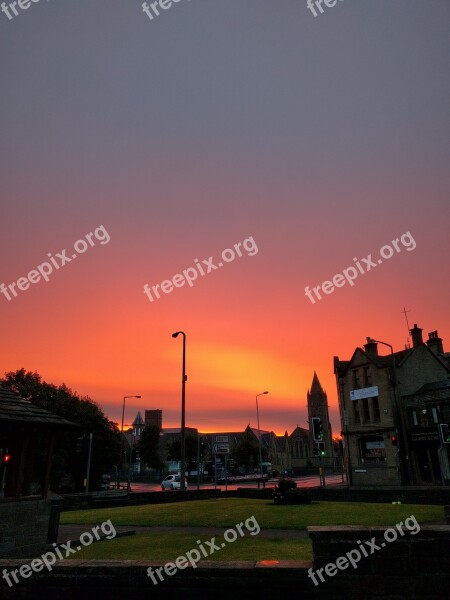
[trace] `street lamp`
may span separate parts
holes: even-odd
[[[183,331],[179,331],[172,334],[172,338],[177,338],[181,334],[183,337],[182,371],[182,396],[181,419],[181,464],[180,475],[181,479],[180,484],[180,490],[184,492],[185,488],[186,458],[185,455],[185,385],[187,378],[185,370],[186,362],[186,335]]]
[[[257,419],[258,428],[259,448],[260,468],[260,472],[261,478],[263,474],[262,463],[262,457],[261,436],[260,427],[259,412],[258,401],[258,397],[262,395],[268,394],[268,391],[265,391],[261,393],[256,395],[256,399]]]
[[[128,398],[139,398],[140,400],[141,396],[139,395],[131,395],[129,396],[124,396],[123,401],[122,419],[121,424],[121,436],[120,457],[120,461],[122,465],[123,463],[123,456],[124,452],[123,447],[123,441],[124,435],[123,431],[124,425],[125,400]],[[120,476],[119,471],[118,469],[117,480],[117,489],[119,489],[120,485]]]
[[[389,348],[391,353],[393,376],[394,404],[395,410],[395,419],[397,422],[397,428],[401,429],[400,449],[403,450],[403,455],[400,451],[401,460],[403,467],[400,474],[402,483],[405,483],[406,476],[407,474],[409,480],[412,481],[410,466],[410,462],[408,456],[408,447],[404,419],[400,410],[397,385],[397,377],[395,359],[393,348],[391,344],[382,341],[367,337],[367,343],[379,343]],[[405,466],[407,471],[405,473]]]

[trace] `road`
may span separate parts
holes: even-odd
[[[311,475],[313,476],[297,477],[292,478],[297,482],[297,488],[304,488],[319,487],[319,475]],[[157,483],[149,483],[131,482],[131,490],[134,492],[144,492],[161,491],[161,485]],[[235,490],[238,488],[257,488],[257,482],[233,482],[228,484],[227,489],[230,490]],[[342,475],[327,475],[325,483],[332,486],[343,485],[342,480]],[[266,487],[272,488],[276,485],[277,479],[271,479],[266,483]],[[207,484],[201,484],[200,489],[214,488],[214,484],[209,483]],[[225,484],[216,485],[218,489],[225,490]],[[196,484],[190,484],[188,489],[196,489]]]

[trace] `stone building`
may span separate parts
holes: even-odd
[[[157,427],[162,430],[162,409],[153,409],[151,410],[145,410],[145,427]]]
[[[309,441],[311,449],[311,455],[314,455],[313,450],[316,445],[313,438],[312,425],[312,418],[321,418],[323,434],[324,436],[323,440],[325,451],[325,456],[322,460],[324,464],[331,466],[333,458],[332,430],[329,418],[327,395],[321,385],[316,372],[314,372],[313,380],[310,389],[307,393],[308,416],[309,426]],[[318,462],[315,456],[313,463]]]
[[[413,485],[450,485],[450,443],[444,443],[440,424],[450,424],[450,378],[441,381],[425,384],[415,394],[405,397],[403,406],[406,429],[411,459],[412,481]]]
[[[417,476],[418,464],[413,454],[424,456],[422,451],[411,447],[413,440],[408,422],[409,414],[414,419],[413,413],[409,412],[415,403],[421,405],[418,399],[427,389],[428,385],[447,380],[450,375],[448,355],[444,353],[436,332],[430,333],[427,344],[422,341],[422,330],[415,325],[411,332],[413,347],[395,353],[389,344],[368,338],[363,348],[356,348],[350,360],[334,359],[334,370],[337,383],[342,429],[345,445],[345,460],[350,485],[403,485],[420,482]],[[440,464],[436,458],[437,448],[432,443],[429,461],[435,466]],[[391,353],[379,355],[378,344],[389,346]],[[432,424],[437,432],[439,422]],[[436,412],[435,420],[443,417]]]

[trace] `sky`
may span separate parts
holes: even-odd
[[[437,330],[450,351],[448,252],[450,155],[449,104],[450,3],[446,0],[344,0],[314,17],[304,0],[181,0],[150,20],[138,0],[40,0],[11,18],[0,12],[0,191],[1,213],[0,262],[1,374],[24,367],[96,401],[111,420],[120,421],[124,395],[142,395],[142,399],[127,398],[125,424],[130,424],[139,410],[162,408],[165,428],[180,425],[182,340],[170,337],[177,330],[186,332],[186,425],[205,431],[241,430],[256,423],[255,394],[268,390],[259,400],[261,428],[281,434],[307,424],[306,395],[315,370],[328,395],[333,432],[340,430],[332,356],[345,360],[371,336],[403,349],[409,338],[404,313],[426,333]]]

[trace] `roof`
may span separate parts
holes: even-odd
[[[145,423],[143,419],[140,410],[137,414],[135,419],[132,424],[134,426],[145,425]]]
[[[313,395],[321,395],[325,394],[325,392],[321,385],[318,377],[315,370],[314,370],[314,374],[310,390],[308,390],[308,396]]]
[[[0,386],[0,422],[33,423],[41,423],[52,426],[77,427],[76,423],[72,423],[61,417],[51,412],[41,408],[22,398],[18,395]]]
[[[446,389],[450,389],[450,379],[446,379],[446,380],[435,382],[428,383],[422,386],[415,394],[423,394],[428,392]]]
[[[341,361],[338,357],[334,356],[334,363],[335,373],[339,371],[340,375],[345,373],[351,365],[356,354],[359,353],[363,354],[367,359],[378,367],[392,367],[393,359],[394,359],[396,367],[400,367],[408,358],[420,348],[426,348],[436,360],[445,366],[442,360],[433,353],[426,344],[422,343],[414,347],[395,352],[393,354],[381,355],[375,354],[368,352],[363,348],[357,347],[349,361]]]

